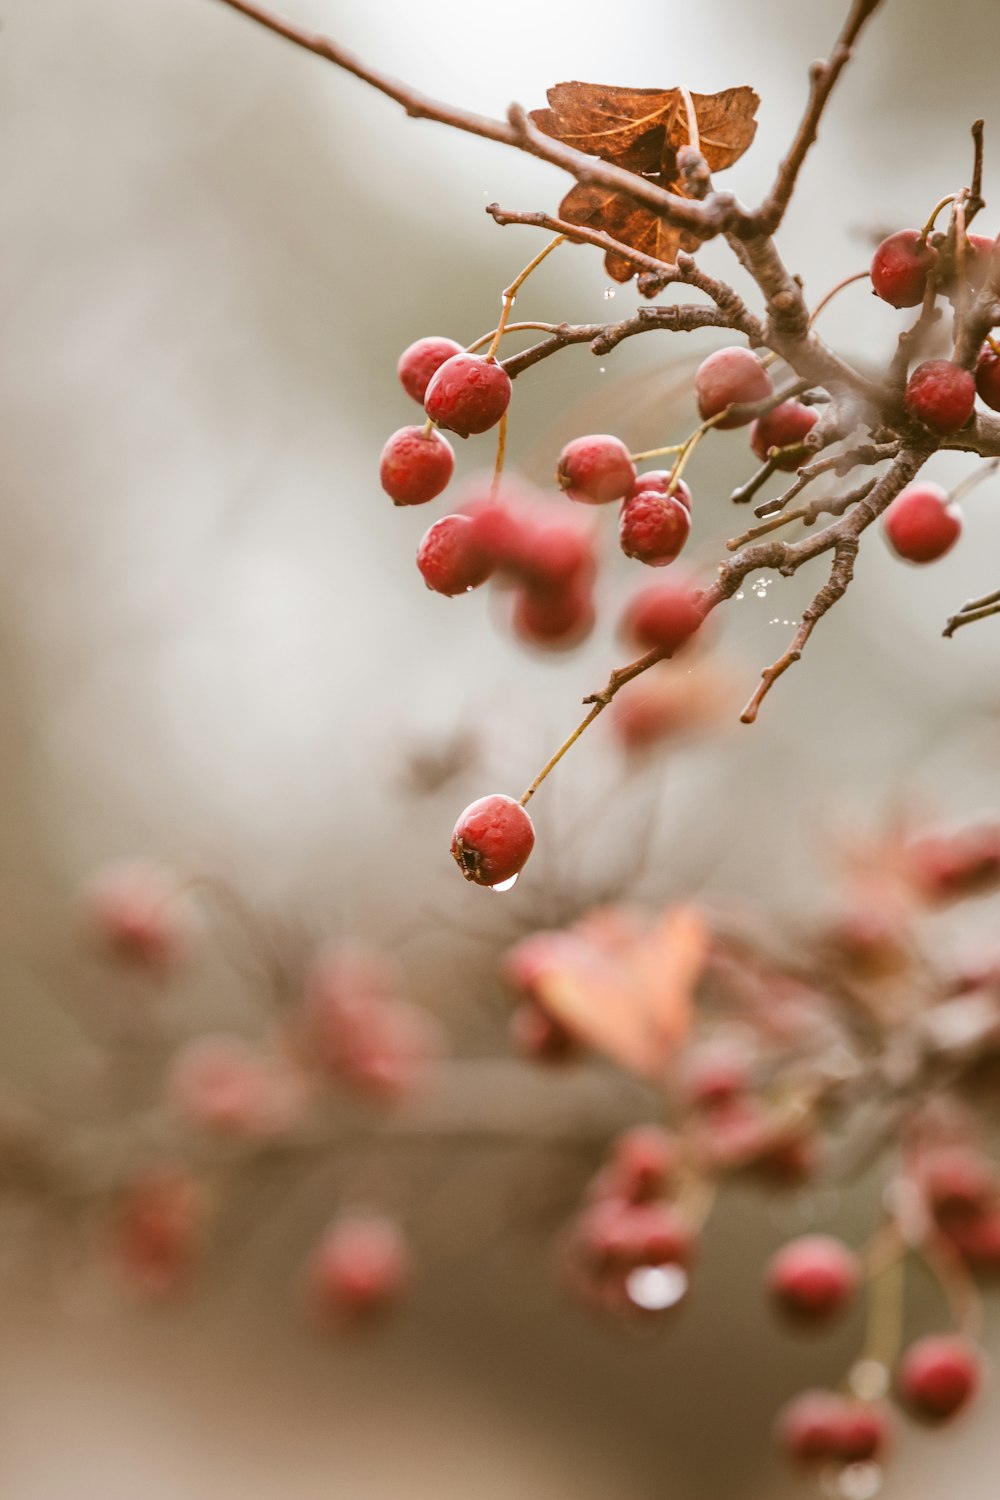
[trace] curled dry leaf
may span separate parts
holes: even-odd
[[[694,906],[670,907],[649,930],[635,934],[628,942],[603,942],[599,933],[578,932],[576,942],[565,949],[549,971],[538,977],[536,993],[543,1006],[580,1040],[602,1052],[632,1072],[647,1077],[659,1077],[691,1028],[694,991],[706,962],[710,937],[703,917]]]
[[[550,108],[533,111],[530,118],[540,131],[575,148],[632,171],[679,196],[687,196],[686,185],[678,167],[677,152],[690,141],[687,111],[682,90],[630,89],[572,81],[555,85],[547,94]],[[697,237],[668,225],[647,209],[627,197],[594,185],[576,184],[563,199],[559,215],[567,221],[606,232],[634,249],[672,265],[679,249],[692,250],[698,245]],[[700,149],[710,170],[719,171],[735,162],[751,144],[756,130],[757,93],[743,85],[711,95],[690,94],[698,128]],[[609,276],[622,283],[636,274],[631,263],[610,251],[604,259]]]

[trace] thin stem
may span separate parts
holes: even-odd
[[[813,326],[818,316],[824,309],[842,290],[851,285],[862,280],[870,280],[870,270],[866,269],[843,279],[831,288],[820,300],[813,309],[809,317],[809,328]]]
[[[518,291],[524,282],[552,251],[565,241],[565,236],[560,234],[548,243],[522,270],[511,284],[502,293],[502,309],[501,316],[485,358],[490,361],[495,359],[496,350],[502,337]]]
[[[956,502],[969,492],[973,488],[997,469],[1000,465],[1000,458],[993,458],[982,465],[951,490],[950,495],[951,502]]]
[[[868,1290],[866,1332],[862,1360],[875,1362],[887,1370],[893,1366],[902,1343],[904,1302],[903,1297],[906,1246],[897,1224],[894,1220],[884,1226],[873,1242],[867,1257]]]
[[[687,440],[679,444],[670,445],[630,454],[632,461],[636,463],[658,457],[681,453],[685,447]]]
[[[696,112],[694,106],[692,96],[687,88],[681,87],[679,91],[684,101],[687,123],[689,142],[694,151],[700,154],[700,135]]]
[[[974,150],[973,172],[967,205],[966,226],[985,205],[982,196],[982,186],[984,147],[984,121],[980,119],[974,122],[971,128]]]
[[[563,743],[544,766],[519,800],[522,807],[526,806],[538,788],[554,768],[606,706],[605,702],[597,702],[573,732]]]
[[[692,454],[706,433],[729,415],[734,407],[728,406],[700,424],[681,447],[678,458],[671,472],[671,477],[666,492],[667,496],[674,495],[684,470]]]
[[[557,331],[559,325],[548,322],[522,321],[507,322],[501,331],[501,335],[522,331],[540,331],[550,333]],[[474,353],[484,346],[493,343],[498,333],[498,328],[494,328],[465,347],[467,353]]]
[[[920,232],[920,241],[925,242],[928,236],[933,229],[937,218],[944,207],[955,201],[956,195],[950,194],[941,198],[932,211]]]
[[[493,476],[490,487],[490,498],[495,499],[498,493],[505,460],[508,420],[508,414],[506,410],[501,417],[498,426],[497,449]]]

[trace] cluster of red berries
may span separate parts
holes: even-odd
[[[987,339],[979,354],[974,373],[953,360],[933,359],[922,362],[909,376],[903,398],[906,411],[940,437],[957,433],[972,420],[977,395],[989,408],[1000,411],[1000,356],[992,339]],[[959,294],[959,276],[954,251],[946,265],[927,233],[905,229],[888,236],[877,248],[870,269],[872,288],[881,299],[898,308],[915,307],[938,290],[954,299]],[[884,517],[885,535],[896,554],[907,561],[921,564],[935,561],[949,551],[962,531],[962,513],[946,491],[934,484],[923,482],[908,487],[892,502]],[[969,233],[965,240],[964,284],[969,294],[976,294],[1000,275],[1000,257],[995,240]]]

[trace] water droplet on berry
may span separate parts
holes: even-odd
[[[862,1400],[871,1401],[882,1398],[889,1391],[890,1377],[888,1368],[877,1359],[866,1358],[857,1361],[848,1373],[848,1383],[852,1392]]]
[[[645,1266],[634,1269],[626,1276],[625,1286],[628,1297],[636,1306],[648,1311],[662,1311],[677,1304],[686,1294],[688,1287],[688,1277],[684,1270],[676,1265],[669,1264],[660,1266]]]
[[[882,1487],[883,1475],[881,1467],[873,1462],[851,1464],[842,1469],[831,1481],[828,1491],[836,1500],[874,1500]]]
[[[740,590],[734,596],[736,600],[742,600],[744,597],[744,591]]]
[[[504,892],[513,888],[518,880],[520,871],[508,879],[498,883],[489,888],[495,892]]]
[[[605,287],[603,295],[605,300],[610,300],[614,298],[616,294],[615,287],[608,285],[610,286]]]

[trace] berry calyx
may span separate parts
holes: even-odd
[[[563,448],[557,464],[557,482],[570,499],[589,504],[604,504],[620,499],[630,490],[636,478],[635,466],[626,445],[619,438],[606,434],[596,434],[574,439]]]
[[[695,374],[694,387],[700,417],[705,422],[732,405],[743,405],[765,400],[774,393],[769,372],[752,351],[742,346],[732,346],[714,352],[702,362]],[[751,421],[752,417],[733,414],[714,424],[720,429],[731,429]]]
[[[938,259],[938,254],[919,231],[908,229],[896,232],[884,239],[875,251],[870,270],[873,289],[880,298],[896,308],[914,307],[921,303],[925,294],[928,276]]]
[[[909,413],[937,433],[947,435],[959,431],[969,420],[973,413],[976,391],[975,379],[969,371],[949,360],[935,359],[921,363],[909,378],[904,395],[904,405]]]
[[[674,561],[685,545],[691,529],[690,503],[686,506],[680,498],[651,490],[644,490],[632,495],[623,505],[619,525],[619,542],[624,554],[650,566],[663,567]],[[684,486],[680,480],[678,490]]]
[[[427,432],[423,426],[407,426],[392,434],[383,448],[380,463],[380,478],[383,489],[397,505],[413,505],[426,503],[435,498],[446,488],[454,469],[454,453],[449,443],[436,431]]]
[[[692,498],[689,488],[683,480],[679,479],[671,492],[670,487],[673,481],[673,470],[653,470],[638,475],[625,498],[626,502],[638,494],[652,492],[663,494],[670,492],[691,513],[692,507]]]
[[[657,649],[668,655],[679,649],[698,630],[704,619],[696,588],[684,579],[669,579],[649,586],[634,596],[627,607],[623,620],[623,632],[645,649]]]
[[[840,1240],[824,1235],[809,1235],[792,1241],[779,1250],[769,1263],[766,1279],[769,1292],[776,1305],[785,1313],[802,1322],[819,1323],[827,1321],[846,1308],[860,1281],[860,1270],[856,1256]]]
[[[993,410],[1000,411],[1000,356],[990,342],[983,345],[977,361],[975,374],[976,390],[981,400]]]
[[[397,365],[397,375],[407,394],[419,404],[423,404],[427,386],[430,380],[443,363],[454,355],[463,352],[463,346],[448,338],[433,336],[419,339],[407,347],[400,356]]]
[[[782,403],[764,416],[755,420],[750,429],[750,442],[755,455],[764,463],[774,449],[780,450],[791,449],[791,453],[774,455],[775,468],[790,472],[802,461],[801,444],[818,419],[818,411],[797,401],[790,400]]]
[[[425,391],[424,404],[426,413],[437,425],[464,437],[485,432],[497,424],[508,408],[512,392],[512,382],[503,367],[495,361],[463,351],[454,355],[441,364],[431,378]]]
[[[947,491],[935,484],[924,482],[907,487],[889,505],[883,519],[884,534],[896,555],[905,560],[919,564],[935,561],[947,553],[960,536],[963,522],[962,513]]]
[[[535,836],[531,819],[522,805],[509,796],[494,794],[479,799],[468,806],[459,819],[452,834],[451,853],[466,879],[482,886],[502,885],[516,877],[524,866],[533,848]]]
[[[897,1388],[900,1398],[913,1414],[931,1422],[945,1422],[967,1406],[976,1395],[981,1379],[981,1363],[977,1348],[967,1340],[958,1336],[939,1335],[920,1338],[907,1349],[902,1358],[897,1374]]]
[[[488,552],[482,547],[474,520],[460,513],[443,517],[433,524],[420,542],[417,553],[417,566],[429,589],[447,596],[453,596],[470,591],[485,582],[493,571],[494,563]]]

